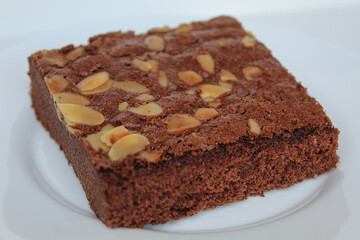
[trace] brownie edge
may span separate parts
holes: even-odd
[[[82,185],[91,208],[99,219],[110,227],[143,227],[147,224],[158,224],[196,214],[200,211],[258,195],[264,196],[265,191],[289,187],[306,179],[310,179],[336,168],[339,131],[332,124],[319,103],[308,95],[306,91],[253,35],[246,32],[236,20],[228,17],[219,17],[209,21],[180,25],[177,29],[155,28],[144,34],[114,32],[96,36],[89,40],[89,45],[77,47],[70,45],[59,50],[41,51],[29,57],[31,85],[30,94],[37,118],[60,146]],[[92,117],[86,119],[67,116],[71,107]],[[142,144],[140,150],[133,151],[132,141]],[[115,149],[122,140],[128,148]],[[89,82],[96,85],[100,81],[104,81],[92,90]],[[144,108],[154,115],[147,115],[142,112]]]

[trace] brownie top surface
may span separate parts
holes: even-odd
[[[250,33],[245,31],[235,19],[228,17],[218,17],[205,22],[195,22],[191,24],[183,24],[173,29],[166,27],[152,29],[145,34],[136,35],[132,32],[114,32],[96,36],[89,39],[89,45],[76,47],[70,45],[58,50],[44,50],[33,54],[30,58],[44,78],[58,106],[60,118],[64,119],[70,130],[89,147],[104,155],[120,139],[121,131],[137,136],[145,153],[157,153],[157,160],[165,153],[179,156],[188,151],[197,150],[204,151],[214,149],[220,144],[232,143],[244,138],[255,139],[259,137],[272,139],[277,136],[287,136],[297,129],[323,127],[330,124],[322,108],[271,54],[269,50]],[[110,124],[110,128],[123,126],[113,137],[107,148],[95,147],[88,143],[89,136],[94,136]],[[122,158],[139,156],[139,151],[127,155]],[[68,116],[74,114],[78,116]]]

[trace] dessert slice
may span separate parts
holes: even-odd
[[[157,224],[195,214],[200,211],[228,203],[245,199],[249,196],[262,195],[269,190],[286,187],[324,173],[336,167],[338,160],[336,153],[339,132],[332,124],[319,103],[307,94],[306,89],[272,56],[270,51],[250,33],[245,31],[235,19],[228,17],[219,17],[207,21],[181,25],[173,30],[167,27],[150,29],[146,34],[136,35],[132,32],[113,32],[90,38],[88,45],[75,47],[70,45],[60,49],[39,51],[29,57],[32,101],[37,118],[57,142],[80,180],[92,209],[100,220],[110,227],[142,227],[147,224]]]

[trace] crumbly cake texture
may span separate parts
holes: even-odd
[[[89,45],[76,47],[70,45],[58,50],[42,50],[29,57],[31,85],[31,97],[37,118],[57,142],[80,180],[90,204],[97,217],[110,227],[142,227],[147,224],[157,224],[195,214],[200,211],[236,201],[274,189],[283,188],[324,173],[335,167],[338,161],[337,151],[339,131],[334,127],[319,103],[307,94],[306,89],[272,56],[270,51],[250,32],[246,32],[235,19],[228,17],[218,17],[205,22],[196,22],[171,29],[167,26],[150,30],[145,34],[136,35],[132,32],[113,32],[89,38]]]

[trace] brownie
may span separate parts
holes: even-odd
[[[306,90],[272,55],[270,51],[250,32],[246,32],[235,19],[228,17],[218,17],[205,22],[195,22],[172,29],[166,26],[149,30],[145,35],[132,32],[112,32],[90,38],[88,45],[75,47],[71,45],[55,50],[43,50],[29,56],[32,104],[38,119],[60,146],[80,181],[92,209],[98,218],[110,227],[142,227],[147,224],[158,224],[196,214],[200,211],[265,193],[269,190],[289,187],[296,183],[322,174],[336,167],[339,158],[336,153],[339,130],[334,127],[321,106]]]

